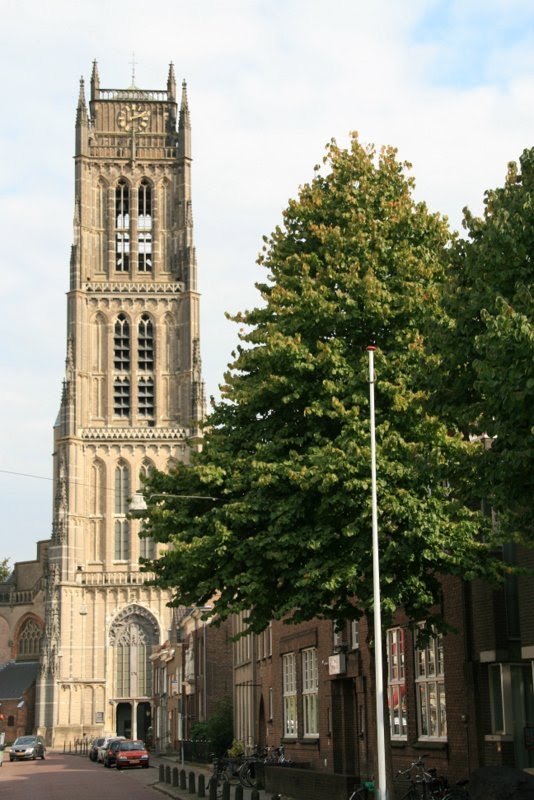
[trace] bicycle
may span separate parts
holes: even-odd
[[[374,792],[375,787],[374,783],[371,779],[370,781],[365,781],[359,786],[355,786],[353,791],[348,800],[370,800]]]
[[[223,797],[223,789],[224,785],[229,783],[230,780],[228,759],[213,756],[213,771],[208,782],[208,790],[211,796],[211,786],[215,786],[218,800]]]
[[[447,778],[443,776],[438,776],[435,768],[426,768],[424,760],[427,756],[423,755],[415,761],[405,770],[399,770],[396,774],[409,782],[409,787],[405,793],[400,795],[400,800],[449,800],[453,800]]]
[[[257,774],[256,765],[263,762],[265,758],[265,750],[260,754],[256,749],[251,755],[245,758],[238,771],[238,778],[242,786],[246,788],[256,788],[257,784]]]

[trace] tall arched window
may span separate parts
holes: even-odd
[[[152,672],[149,657],[152,651],[152,647],[158,643],[159,639],[157,623],[147,610],[137,606],[130,606],[123,611],[115,621],[110,632],[110,644],[115,650],[115,669],[116,697],[150,697],[152,693]]]
[[[155,555],[155,543],[152,537],[144,536],[143,533],[143,524],[142,522],[139,534],[139,554],[141,558],[153,559]],[[154,468],[153,464],[149,459],[145,459],[142,464],[140,470],[141,485],[140,488],[142,490],[144,483],[143,479],[147,479],[150,475]]]
[[[138,268],[140,272],[152,272],[152,192],[151,187],[147,180],[143,180],[138,191]]]
[[[154,367],[154,346],[153,325],[151,319],[147,314],[143,314],[139,322],[138,329],[138,369],[144,371],[152,371]]]
[[[130,268],[130,205],[129,188],[125,180],[120,180],[117,185],[115,193],[115,201],[116,245],[115,250],[116,254],[115,263],[116,272],[128,272]]]
[[[115,515],[125,515],[128,510],[128,500],[130,493],[130,473],[128,465],[124,462],[120,462],[115,469]]]
[[[138,371],[146,374],[139,377],[138,382],[138,412],[140,416],[147,418],[154,418],[154,380],[153,376],[154,364],[154,345],[153,324],[150,318],[147,314],[143,314],[139,322],[138,329]]]
[[[115,495],[114,512],[115,516],[114,537],[114,560],[128,560],[130,553],[130,526],[129,522],[126,518],[130,493],[130,471],[127,463],[120,461],[115,470]]]
[[[130,379],[128,374],[130,370],[130,329],[128,321],[124,314],[119,314],[115,323],[114,330],[114,369],[116,374],[114,378],[114,412],[115,416],[126,417],[130,415]]]
[[[23,626],[20,632],[18,642],[18,656],[23,658],[30,659],[30,658],[37,659],[40,651],[40,644],[42,636],[42,630],[37,623],[33,619],[29,619]]]

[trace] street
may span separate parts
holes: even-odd
[[[14,800],[58,800],[66,797],[78,800],[135,800],[156,800],[163,796],[149,785],[158,781],[158,768],[152,766],[148,769],[137,769],[125,770],[107,769],[85,757],[60,754],[48,751],[46,760],[11,762],[5,759],[0,771],[0,796]]]

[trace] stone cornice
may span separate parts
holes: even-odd
[[[174,282],[141,283],[133,282],[86,282],[82,284],[82,290],[91,293],[107,295],[120,294],[148,294],[173,295],[182,293],[185,289],[184,283],[176,281]]]
[[[186,441],[187,437],[187,432],[185,428],[161,428],[111,427],[104,427],[100,428],[93,427],[81,429],[81,437],[83,440],[104,441],[144,441],[148,440],[169,441]]]

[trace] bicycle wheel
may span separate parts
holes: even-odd
[[[248,788],[256,788],[256,773],[255,766],[254,762],[247,761],[243,763],[240,768],[238,773],[238,777],[240,782],[243,787]]]

